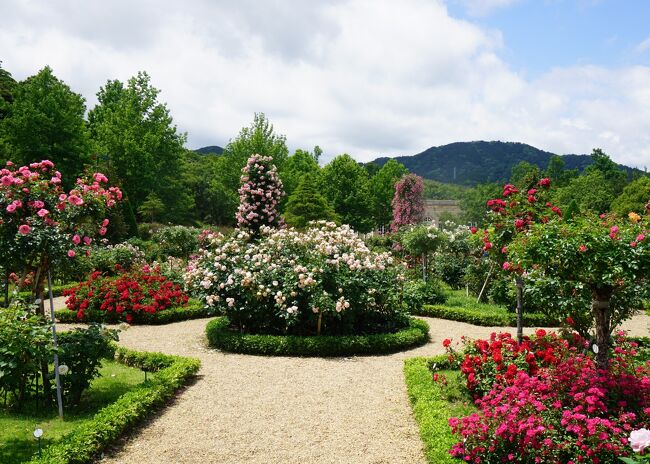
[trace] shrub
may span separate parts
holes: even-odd
[[[98,247],[93,250],[90,256],[85,259],[87,271],[98,271],[104,274],[113,274],[118,270],[131,270],[132,268],[141,266],[145,264],[145,254],[140,248],[127,242],[103,247]]]
[[[36,316],[16,308],[8,308],[0,310],[0,393],[6,399],[9,394],[19,407],[24,400],[36,393],[33,384],[40,374],[41,362],[45,359],[50,359],[54,352],[51,341],[51,326],[41,317]]]
[[[608,370],[600,370],[592,356],[571,350],[566,355],[533,372],[518,369],[509,382],[496,382],[486,395],[475,402],[480,411],[462,419],[452,418],[449,425],[463,440],[452,447],[451,454],[469,462],[505,462],[512,460],[523,463],[594,462],[618,463],[617,457],[631,455],[628,440],[630,431],[646,425],[650,419],[650,365],[639,363],[633,346],[620,337]]]
[[[394,331],[406,325],[407,321],[399,296],[401,274],[389,254],[379,254],[369,251],[361,239],[347,226],[338,227],[331,223],[320,223],[304,232],[288,229],[281,230],[262,228],[260,240],[253,240],[249,233],[241,231],[229,240],[215,233],[211,236],[210,245],[190,267],[186,279],[188,285],[208,306],[216,308],[228,317],[233,326],[248,333],[285,334],[362,334]]]
[[[98,272],[93,272],[88,281],[80,283],[77,287],[64,291],[67,308],[77,312],[78,320],[84,320],[87,313],[93,313],[88,317],[92,320],[102,319],[110,322],[123,321],[136,323],[146,318],[148,314],[153,314],[174,306],[181,306],[187,304],[188,296],[184,294],[179,285],[173,283],[160,274],[159,270],[144,266],[144,268],[123,273],[115,277],[107,277]]]
[[[151,240],[157,244],[158,259],[166,260],[169,257],[184,258],[188,258],[190,255],[198,250],[198,237],[201,232],[200,229],[178,225],[176,226],[169,226],[163,227],[158,230],[151,236]]]
[[[419,280],[415,281],[407,281],[404,285],[404,291],[403,295],[404,301],[410,311],[419,311],[424,305],[443,304],[446,300],[446,295],[439,282],[435,280],[430,280],[426,282]]]
[[[463,279],[467,268],[471,261],[471,257],[472,247],[470,243],[470,229],[464,225],[452,227],[454,225],[446,222],[442,231],[446,237],[444,241],[444,246],[435,253],[433,259],[433,269],[435,274],[451,287],[454,289],[458,289],[462,287],[464,283]]]
[[[59,353],[59,366],[66,366],[65,374],[60,375],[64,398],[68,403],[78,404],[84,391],[90,386],[90,382],[99,375],[99,369],[102,359],[113,358],[115,350],[112,342],[117,340],[117,331],[105,329],[98,325],[94,324],[87,328],[78,328],[71,331],[60,333],[58,337]]]

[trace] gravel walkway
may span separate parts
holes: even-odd
[[[207,320],[194,320],[162,326],[134,326],[121,333],[121,343],[130,348],[196,357],[202,361],[202,367],[197,380],[145,427],[127,439],[119,451],[101,460],[103,464],[216,463],[301,463],[410,464],[425,463],[417,426],[411,414],[402,374],[403,360],[410,357],[435,355],[443,352],[441,341],[445,338],[484,337],[501,328],[488,328],[444,320],[424,318],[431,326],[432,342],[422,347],[395,355],[328,359],[250,356],[224,353],[206,348],[203,334]],[[647,335],[650,317],[640,315],[625,325],[635,335]]]

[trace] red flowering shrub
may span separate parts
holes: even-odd
[[[462,355],[457,355],[446,341],[442,343],[456,360],[467,381],[467,388],[475,398],[481,397],[491,390],[495,383],[511,385],[514,381],[518,372],[537,374],[539,367],[546,367],[555,365],[577,351],[577,346],[584,348],[586,342],[575,334],[571,344],[566,340],[553,333],[547,333],[544,329],[539,329],[534,337],[525,337],[520,345],[509,333],[492,333],[489,340],[464,340],[465,347]]]
[[[545,348],[540,344],[526,354],[529,369],[518,369],[508,381],[496,381],[491,389],[475,403],[479,411],[467,417],[450,419],[449,423],[455,433],[463,439],[450,450],[451,455],[469,462],[566,463],[618,463],[618,457],[632,454],[628,439],[631,431],[648,425],[650,418],[650,362],[641,363],[637,358],[636,346],[619,336],[609,371],[599,370],[590,352],[578,353],[579,349],[563,343],[551,334],[536,339],[550,344]],[[496,338],[490,341],[482,341],[479,348],[484,352],[491,345],[505,340],[508,347],[512,346],[508,340]],[[506,356],[512,358],[510,350],[506,349]],[[495,347],[494,352],[502,352]],[[467,372],[468,381],[471,372]]]
[[[153,269],[146,266],[141,269],[125,272],[115,277],[107,277],[99,272],[93,272],[88,281],[80,283],[77,287],[64,291],[67,308],[77,312],[78,320],[84,320],[87,314],[94,312],[102,313],[102,318],[110,322],[125,321],[129,323],[146,321],[147,317],[171,307],[185,305],[189,298],[181,289],[179,285],[172,282],[162,275],[159,268]]]

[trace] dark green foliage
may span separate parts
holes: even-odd
[[[427,282],[418,279],[413,281],[407,281],[404,285],[403,299],[409,310],[413,313],[418,313],[420,309],[425,305],[442,304],[446,301],[447,297],[439,281],[430,278]]]
[[[634,212],[641,215],[645,214],[645,207],[650,201],[650,178],[643,176],[636,179],[629,184],[625,186],[621,194],[611,203],[611,211],[621,216],[625,216],[629,213]]]
[[[194,150],[194,152],[203,155],[220,155],[222,154],[224,150],[222,147],[218,146],[205,146],[207,147],[202,147],[198,149]]]
[[[489,306],[479,304],[474,306],[466,306],[426,305],[420,311],[411,313],[420,316],[437,318],[469,323],[474,325],[490,327],[500,326],[517,327],[516,314],[508,311],[504,308],[497,310],[488,310]],[[523,318],[525,326],[534,327],[553,327],[559,326],[559,321],[539,313],[530,313],[524,312]]]
[[[223,317],[209,322],[206,328],[206,333],[210,346],[224,351],[260,355],[286,356],[329,357],[361,355],[385,354],[403,350],[424,344],[429,340],[429,327],[424,321],[410,318],[408,327],[393,333],[366,335],[356,335],[334,336],[327,335],[315,336],[250,335],[233,331],[229,328],[230,324],[227,318]]]
[[[537,183],[540,178],[540,168],[537,166],[526,161],[521,161],[511,168],[510,183],[521,188],[527,188],[527,186]]]
[[[320,175],[320,168],[313,154],[303,150],[297,150],[294,154],[287,159],[278,175],[282,181],[285,194],[285,199],[289,198],[304,180],[306,176],[311,176],[314,182],[318,182]],[[286,200],[283,201],[286,205]]]
[[[463,213],[463,218],[467,223],[479,225],[480,226],[484,224],[486,220],[488,209],[486,206],[486,202],[491,199],[500,197],[502,190],[501,185],[496,183],[482,184],[478,185],[474,188],[467,190],[460,201],[460,206]]]
[[[373,218],[376,226],[388,226],[393,218],[392,201],[395,194],[395,184],[400,180],[403,175],[408,174],[408,170],[403,165],[392,159],[391,159],[376,171],[370,180],[370,191],[373,203]],[[369,162],[369,165],[376,166],[375,164]]]
[[[6,107],[6,116],[2,121],[4,138],[9,148],[8,156],[16,163],[27,164],[45,159],[51,160],[62,173],[66,188],[71,188],[75,180],[90,160],[89,156],[90,148],[88,134],[84,117],[86,108],[84,98],[80,95],[72,92],[68,86],[54,75],[51,68],[47,67],[16,85],[13,90],[13,103]]]
[[[203,304],[195,300],[190,300],[187,306],[183,307],[169,308],[154,314],[141,314],[138,320],[138,324],[155,325],[162,325],[186,320],[204,318],[210,317],[214,315],[214,311],[204,307]],[[60,309],[55,312],[57,320],[62,323],[77,323],[78,321],[76,312],[66,309]],[[100,318],[93,319],[93,316],[99,316],[98,312],[88,312],[85,316],[84,322],[106,322]]]
[[[467,191],[467,187],[462,186],[457,184],[445,183],[428,179],[424,179],[424,195],[425,199],[448,200],[458,200],[462,199]]]
[[[327,165],[323,168],[321,178],[321,190],[326,199],[332,204],[336,213],[340,217],[342,224],[348,224],[353,227],[355,231],[363,233],[371,231],[373,226],[372,213],[372,204],[367,171],[348,155],[344,154],[336,157]]]
[[[301,229],[305,228],[310,221],[323,220],[337,222],[338,218],[329,202],[319,193],[317,178],[312,174],[306,174],[293,194],[289,198],[284,216],[286,224]]]
[[[57,443],[45,449],[42,458],[34,458],[28,464],[83,464],[93,462],[100,451],[112,445],[121,436],[141,423],[146,418],[163,406],[174,396],[176,392],[194,376],[200,367],[200,360],[166,355],[159,353],[138,353],[121,347],[117,351],[117,359],[128,365],[158,372],[154,379],[120,397],[117,401],[98,412],[90,424],[85,424],[82,428],[75,430]]]
[[[159,229],[152,235],[151,240],[158,245],[159,259],[164,260],[169,256],[183,258],[188,258],[194,252],[198,250],[198,235],[202,232],[198,229],[179,225],[180,226],[167,226]]]
[[[105,329],[98,325],[92,324],[87,329],[77,328],[71,331],[60,333],[58,337],[59,357],[59,366],[68,366],[69,370],[65,375],[60,376],[64,397],[64,402],[68,404],[79,404],[83,391],[89,387],[92,380],[98,376],[102,359],[113,358],[115,351],[113,344],[118,338],[116,330]]]
[[[439,369],[449,369],[448,362],[446,354],[433,358],[413,358],[405,360],[404,367],[404,373],[407,390],[414,416],[419,426],[420,435],[424,444],[425,455],[429,464],[455,463],[460,462],[449,455],[449,450],[457,441],[450,428],[448,422],[451,417],[462,417],[468,415],[475,409],[471,404],[471,400],[456,393],[459,389],[460,382],[459,371],[444,370],[437,373],[445,376],[448,381],[448,386],[433,381],[431,367],[435,365]]]

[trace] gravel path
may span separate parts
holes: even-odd
[[[204,337],[205,318],[162,326],[134,326],[121,333],[121,343],[131,348],[189,356],[201,359],[202,367],[196,382],[190,386],[167,408],[137,433],[127,438],[121,450],[101,460],[103,464],[216,463],[335,463],[376,464],[425,463],[417,426],[411,414],[402,374],[403,360],[410,357],[435,355],[443,352],[441,342],[444,338],[483,337],[502,328],[490,328],[437,319],[424,318],[431,326],[432,342],[422,347],[395,355],[328,359],[310,358],[264,357],[223,353],[206,348]],[[647,335],[650,318],[644,315],[629,321],[625,326],[635,335]]]

